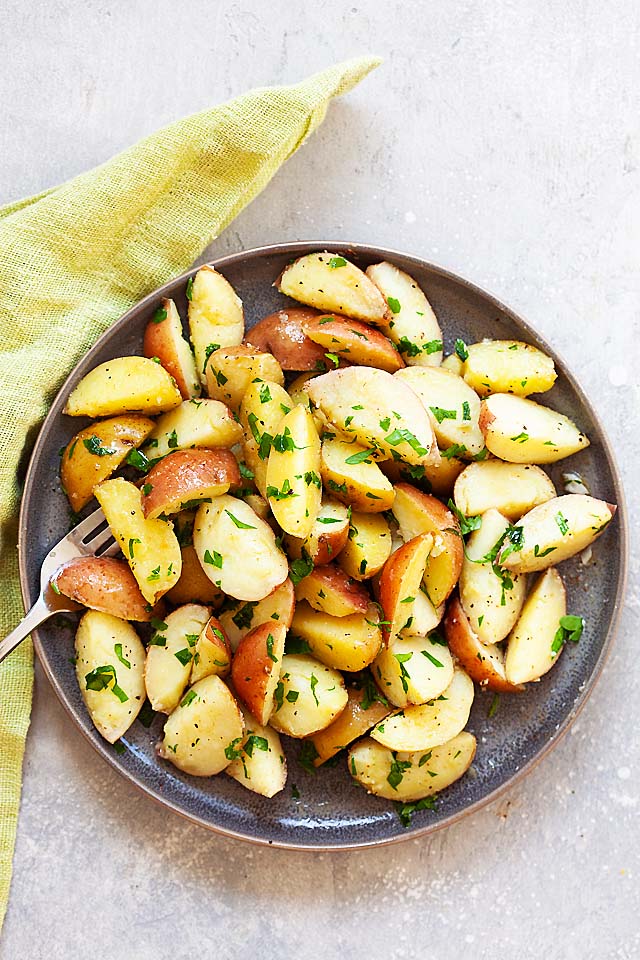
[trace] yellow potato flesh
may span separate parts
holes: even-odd
[[[211,347],[215,349],[241,344],[244,336],[244,319],[242,302],[226,279],[212,267],[206,265],[199,269],[194,278],[188,310],[188,316],[191,340],[194,348],[198,373],[202,382],[206,382],[205,367]]]
[[[377,608],[372,605],[367,615],[355,614],[343,617],[336,617],[314,610],[305,601],[297,604],[291,628],[291,633],[304,639],[311,649],[311,653],[326,665],[335,669],[353,672],[363,669],[374,660],[380,649],[382,641],[381,631],[377,625],[378,619]]]
[[[245,347],[239,346],[230,348],[223,348],[212,353],[208,360],[206,369],[207,391],[209,397],[227,404],[233,411],[238,411],[246,391],[251,383],[257,380],[269,381],[282,386],[284,382],[283,372],[278,362],[271,354],[254,352]]]
[[[364,689],[349,688],[347,704],[344,709],[329,726],[310,737],[317,754],[313,761],[315,767],[320,766],[370,729],[390,712],[390,707],[379,700],[365,700],[366,694]]]
[[[320,473],[320,441],[310,412],[298,404],[281,420],[269,454],[266,478],[266,491],[271,509],[278,523],[284,532],[299,538],[306,538],[311,532],[320,510],[322,495]]]
[[[390,508],[394,499],[393,486],[373,460],[369,459],[355,463],[347,463],[348,459],[368,449],[357,444],[350,443],[336,438],[323,440],[321,454],[321,473],[323,482],[331,495],[361,512],[382,512]]]
[[[562,580],[556,569],[551,568],[541,574],[525,603],[521,614],[508,639],[505,661],[505,670],[507,681],[516,684],[530,682],[538,679],[554,665],[562,648],[554,652],[553,647],[554,639],[560,625],[560,619],[566,615],[566,594]]]
[[[250,383],[244,395],[240,408],[240,421],[244,435],[244,449],[246,464],[253,473],[255,483],[262,496],[266,498],[266,476],[270,444],[269,439],[277,436],[279,425],[283,418],[294,406],[294,402],[287,391],[280,384],[270,381],[262,383]]]
[[[270,727],[264,727],[257,722],[250,712],[241,708],[245,724],[244,739],[235,751],[240,755],[230,763],[224,772],[251,791],[268,798],[272,797],[284,788],[287,777],[287,768],[285,756],[278,733]]]
[[[286,654],[282,659],[280,676],[274,698],[274,710],[270,719],[270,725],[280,732],[296,738],[306,737],[326,727],[341,713],[347,702],[347,694],[341,674],[311,656]]]
[[[385,328],[385,332],[396,344],[407,365],[428,366],[439,366],[442,360],[443,352],[442,333],[436,316],[424,293],[413,278],[389,262],[382,262],[367,268],[366,274],[382,292],[389,305],[390,318]]]
[[[200,448],[210,449],[229,448],[242,440],[242,431],[240,426],[233,418],[228,408],[219,401],[206,399],[194,399],[180,403],[179,407],[159,418],[154,429],[145,443],[144,452],[151,459],[159,458],[179,449]]]
[[[391,553],[392,541],[389,524],[383,514],[371,514],[352,512],[348,540],[338,557],[337,563],[348,575],[357,580],[365,580],[373,576],[381,570]]]
[[[481,453],[485,446],[484,439],[479,427],[480,401],[476,393],[462,378],[451,372],[440,368],[424,367],[406,367],[393,375],[405,383],[414,391],[430,414],[432,427],[439,445],[442,449],[447,449],[455,445],[461,458],[471,458]]]
[[[464,364],[463,375],[465,380],[481,397],[493,393],[509,393],[525,397],[533,393],[541,393],[551,389],[556,379],[556,374],[553,360],[534,346],[520,341],[487,340],[467,346],[468,356]]]
[[[286,268],[281,276],[278,287],[282,293],[302,303],[330,313],[337,313],[353,318],[379,324],[384,322],[388,313],[387,303],[379,290],[361,270],[341,256],[328,253],[313,253],[300,258]]]
[[[541,468],[532,464],[513,464],[496,460],[492,460],[468,465],[457,478],[454,489],[454,498],[457,508],[466,516],[478,516],[494,508],[511,521],[517,520],[534,507],[554,497],[556,493],[553,482]]]
[[[72,416],[103,417],[129,413],[159,414],[179,405],[182,399],[179,391],[171,377],[161,365],[148,358],[132,356],[110,360],[96,367],[85,376],[71,392],[63,412]]]
[[[399,707],[404,707],[408,705],[425,703],[441,695],[453,678],[453,663],[451,655],[447,647],[433,641],[428,637],[400,637],[393,638],[387,647],[383,648],[374,662],[372,669],[375,680],[385,697],[392,703]]]
[[[172,712],[178,704],[187,685],[192,671],[193,656],[202,630],[208,621],[211,611],[206,607],[194,604],[187,604],[177,609],[167,616],[162,629],[155,630],[148,648],[145,670],[145,684],[148,697],[154,710],[168,714]]]
[[[528,399],[509,394],[493,394],[483,402],[480,424],[485,437],[485,443],[490,452],[499,458],[508,462],[541,464],[554,462],[586,448],[589,444],[589,440],[568,417]]]
[[[293,615],[294,606],[292,582],[287,578],[284,583],[262,600],[238,605],[232,609],[226,609],[220,613],[219,619],[228,638],[233,652],[237,649],[241,639],[251,630],[271,620],[289,626]]]

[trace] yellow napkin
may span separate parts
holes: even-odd
[[[190,266],[200,253],[265,186],[278,169],[322,122],[331,98],[349,91],[381,61],[374,58],[359,58],[344,62],[293,86],[262,89],[172,124],[98,167],[57,188],[0,209],[0,543],[0,578],[3,588],[0,636],[7,634],[23,613],[17,574],[16,531],[19,494],[15,471],[29,430],[40,422],[64,378],[101,332],[143,296]],[[24,743],[29,722],[32,691],[32,648],[28,640],[0,667],[0,924],[6,909],[19,804]]]

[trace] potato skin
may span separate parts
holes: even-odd
[[[187,502],[220,495],[226,493],[231,485],[240,484],[240,474],[237,462],[230,450],[182,450],[169,454],[153,467],[147,474],[143,488],[142,507],[145,517],[154,518],[160,515],[179,512]]]
[[[353,364],[375,367],[393,373],[404,367],[404,361],[391,341],[380,332],[358,321],[330,315],[318,315],[317,317],[303,321],[303,328],[308,337],[327,351]]]
[[[449,601],[444,621],[444,632],[451,651],[468,674],[479,685],[500,693],[513,693],[520,692],[524,689],[523,685],[510,683],[506,678],[504,667],[504,656],[500,648],[493,645],[483,644],[473,632],[458,597],[454,595]]]
[[[231,672],[234,688],[251,713],[260,724],[265,725],[269,722],[274,706],[274,692],[279,676],[284,653],[286,627],[276,622],[267,622],[256,627],[244,636],[240,642],[233,658]]]
[[[159,611],[146,602],[126,561],[109,557],[85,556],[71,561],[64,566],[53,581],[62,594],[91,609],[126,620],[146,622],[159,615]]]
[[[263,318],[246,334],[244,343],[251,348],[273,354],[283,370],[300,372],[321,371],[333,369],[333,362],[326,357],[324,348],[309,338],[304,329],[305,322],[322,317],[322,313],[311,309],[290,307],[275,312]]]
[[[419,591],[428,558],[433,546],[433,538],[431,534],[423,533],[410,540],[393,553],[385,563],[379,583],[379,598],[383,610],[385,625],[383,629],[384,640],[387,644],[391,637],[398,635],[406,623],[413,618],[415,598]]]
[[[201,388],[194,357],[189,344],[183,337],[181,320],[173,299],[163,299],[160,307],[145,329],[143,348],[145,357],[152,358],[157,357],[164,368],[174,380],[183,399],[187,400],[200,395]],[[164,310],[165,317],[161,318]]]

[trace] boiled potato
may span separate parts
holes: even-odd
[[[180,578],[166,595],[167,599],[174,605],[181,605],[185,603],[198,602],[210,605],[215,608],[220,607],[224,598],[222,592],[208,579],[202,567],[192,543],[181,547],[182,566]],[[176,521],[176,530],[178,525]]]
[[[156,357],[174,380],[184,400],[200,396],[201,386],[194,355],[189,344],[183,335],[182,322],[173,299],[163,299],[160,307],[156,310],[152,319],[147,325],[144,336],[143,349],[145,357],[153,359]]]
[[[371,599],[365,587],[350,577],[336,565],[330,564],[322,566],[317,566],[295,586],[296,601],[306,600],[313,609],[334,617],[342,618],[355,614],[366,614]]]
[[[584,449],[589,445],[589,440],[568,417],[528,399],[505,393],[490,396],[483,400],[479,422],[488,450],[502,460],[517,463],[551,463]]]
[[[338,563],[347,575],[356,580],[365,580],[373,576],[381,570],[391,553],[392,541],[389,524],[384,516],[378,513],[372,514],[353,512],[351,518],[348,539],[338,558]]]
[[[468,732],[462,732],[446,743],[426,751],[397,753],[368,737],[353,746],[349,752],[348,763],[351,774],[368,792],[387,799],[408,803],[438,793],[460,778],[469,769],[476,752],[476,738]]]
[[[288,566],[286,557],[276,544],[275,536],[271,527],[257,516],[247,503],[227,495],[218,497],[210,504],[203,504],[198,510],[193,532],[193,542],[203,569],[212,582],[228,595],[240,600],[258,601],[267,596],[288,578]]]
[[[289,558],[307,557],[316,565],[325,565],[337,556],[344,547],[348,538],[350,524],[349,519],[349,511],[343,503],[326,499],[322,504],[313,526],[307,537],[303,539],[286,535],[284,540]]]
[[[129,623],[110,614],[94,611],[87,611],[80,621],[75,639],[76,674],[84,702],[96,729],[109,743],[115,743],[129,728],[136,718],[145,700],[144,675],[145,650],[137,634]]]
[[[52,579],[55,591],[87,607],[122,619],[146,622],[154,616],[154,611],[145,600],[127,563],[123,560],[107,557],[85,556],[73,560],[66,564]]]
[[[380,466],[383,472],[392,483],[404,482],[416,485],[424,492],[433,494],[442,499],[447,500],[451,497],[456,479],[467,465],[464,461],[456,457],[449,455],[447,451],[442,451],[442,456],[438,462],[424,465],[413,466],[392,460],[383,462]]]
[[[320,441],[309,410],[301,406],[296,406],[279,421],[278,433],[273,440],[268,460],[266,478],[266,494],[273,513],[279,525],[285,533],[303,539],[310,535],[320,512],[322,491],[320,475]]]
[[[342,676],[338,671],[328,667],[313,657],[305,655],[285,654],[282,660],[280,676],[275,693],[275,707],[269,724],[280,732],[296,738],[306,737],[328,726],[343,711],[348,699]]]
[[[540,467],[530,464],[512,464],[497,460],[491,460],[468,465],[457,478],[454,489],[454,500],[457,508],[466,516],[475,516],[483,514],[491,509],[496,509],[510,521],[516,521],[534,507],[556,496],[554,484],[548,476]]]
[[[166,721],[163,738],[156,748],[158,755],[186,773],[195,776],[212,776],[224,770],[233,758],[235,750],[244,737],[244,722],[239,708],[227,685],[218,676],[212,675],[199,681],[192,686]]]
[[[272,797],[284,788],[287,776],[287,768],[285,756],[278,733],[273,729],[259,724],[248,711],[243,710],[245,728],[243,740],[235,749],[236,758],[225,768],[225,773],[253,792],[268,798]]]
[[[305,255],[286,267],[276,284],[280,292],[300,302],[323,311],[333,312],[353,318],[379,324],[384,322],[388,315],[387,303],[379,290],[358,267],[341,256],[325,252]]]
[[[512,552],[508,551],[508,543],[503,548],[497,561],[509,570],[519,573],[540,570],[559,563],[581,552],[596,540],[612,520],[617,507],[583,494],[570,494],[554,498],[536,507],[523,517],[518,526],[522,546]]]
[[[106,361],[87,373],[70,393],[63,412],[71,416],[107,417],[121,414],[138,413],[152,415],[168,411],[179,405],[182,399],[179,391],[171,377],[161,365],[147,358],[135,356],[128,356]]]
[[[230,347],[223,347],[213,352],[209,357],[206,368],[207,392],[210,398],[226,403],[233,411],[238,411],[248,385],[257,380],[270,381],[282,386],[284,382],[283,372],[277,361],[271,354],[257,352],[246,346],[241,345]]]
[[[290,412],[294,405],[293,400],[281,385],[272,381],[249,383],[241,403],[240,412],[240,421],[244,435],[244,452],[246,463],[253,474],[255,483],[262,496],[266,498],[267,476],[267,467],[271,443],[278,432],[280,423],[284,416]]]
[[[422,366],[439,366],[442,360],[443,350],[442,333],[436,316],[424,293],[413,278],[389,262],[385,261],[369,267],[366,272],[368,277],[378,286],[388,303],[390,317],[385,330],[395,343],[407,364]]]
[[[471,459],[481,453],[485,445],[484,438],[479,426],[480,401],[477,395],[462,378],[449,371],[436,367],[408,367],[397,372],[396,377],[400,379],[414,391],[430,414],[432,427],[439,445],[443,449],[454,447],[462,458]]]
[[[286,308],[271,314],[259,321],[247,334],[244,341],[246,345],[274,356],[284,371],[322,371],[333,368],[333,362],[326,357],[324,348],[311,340],[305,333],[304,324],[307,320],[323,316],[319,312],[305,308]]]
[[[206,382],[205,369],[209,355],[221,347],[235,346],[241,344],[244,334],[244,317],[242,303],[229,282],[210,265],[205,265],[198,270],[193,281],[188,309],[188,316],[191,339],[194,348],[197,370],[202,383]]]
[[[208,620],[201,632],[193,653],[193,658],[191,676],[191,684],[212,674],[223,677],[228,674],[231,666],[232,653],[230,643],[219,620],[212,616]]]
[[[428,702],[441,695],[453,679],[453,662],[448,647],[429,637],[393,637],[387,647],[383,648],[374,662],[372,670],[375,680],[383,694],[390,702],[399,707],[404,707],[410,704],[420,704]]]
[[[425,704],[410,706],[389,715],[371,729],[370,735],[373,739],[392,750],[409,752],[427,750],[442,745],[460,733],[467,724],[474,697],[474,685],[467,673],[459,667],[455,667],[452,680],[441,696]]]
[[[321,463],[320,470],[323,482],[330,494],[359,512],[383,512],[391,507],[394,497],[394,489],[377,464],[365,455],[368,448],[336,438],[323,440],[321,450]]]
[[[308,337],[329,352],[325,355],[337,365],[338,359],[342,358],[350,363],[378,368],[393,373],[405,365],[395,345],[380,332],[358,321],[334,316],[319,315],[303,322],[304,331]]]
[[[241,640],[249,631],[262,624],[270,622],[282,623],[288,629],[291,625],[295,607],[295,597],[293,583],[288,577],[276,590],[260,601],[252,601],[241,604],[236,604],[230,609],[226,609],[220,613],[221,623],[231,645],[231,649],[235,652]]]
[[[240,426],[233,418],[228,408],[219,401],[207,399],[184,401],[174,410],[158,419],[155,427],[144,445],[144,451],[147,456],[154,459],[162,457],[178,449],[199,448],[229,448],[242,440],[242,431]]]
[[[464,364],[463,376],[467,383],[482,397],[492,393],[515,394],[526,398],[529,394],[546,392],[552,387],[557,377],[553,360],[537,348],[524,342],[508,340],[485,340],[467,347],[468,356]]]
[[[105,481],[96,488],[95,495],[104,513],[112,533],[118,542],[145,599],[152,605],[179,581],[182,559],[180,546],[170,523],[156,519],[146,519],[143,514],[140,490],[133,484],[121,478],[114,478]]]
[[[550,568],[539,577],[525,603],[521,614],[508,639],[505,661],[505,670],[507,679],[514,684],[536,681],[553,666],[562,647],[554,651],[554,639],[559,628],[561,618],[566,615],[566,594],[562,580],[556,569]]]
[[[260,724],[267,725],[274,708],[274,696],[279,680],[284,651],[287,628],[283,623],[267,622],[252,629],[241,639],[232,661],[232,678],[235,689],[252,714]]]
[[[426,532],[410,540],[393,553],[386,562],[379,581],[378,591],[384,619],[384,642],[388,642],[413,622],[415,601],[419,593],[428,558],[434,543],[432,535]]]
[[[520,692],[524,689],[522,685],[512,683],[506,679],[504,651],[497,644],[484,644],[472,629],[458,597],[454,596],[449,601],[444,621],[445,635],[451,651],[461,666],[473,680],[483,687],[502,693]]]
[[[178,704],[191,676],[194,653],[201,633],[209,620],[210,610],[202,605],[188,604],[173,611],[156,629],[149,643],[145,668],[145,684],[147,695],[154,710],[168,714],[172,712]]]
[[[442,362],[441,367],[459,376],[463,376],[464,364],[458,355],[454,353],[446,357]]]
[[[347,692],[348,698],[345,708],[329,726],[313,735],[310,740],[314,747],[317,755],[313,760],[314,766],[318,767],[334,756],[355,740],[364,734],[375,724],[389,714],[391,708],[380,699],[370,699],[369,692],[365,686],[361,689],[349,688]]]
[[[445,609],[444,603],[435,608],[424,592],[425,589],[423,585],[416,594],[413,605],[412,615],[399,632],[403,636],[415,636],[424,637],[438,626],[442,619]]]
[[[180,450],[166,456],[149,471],[143,487],[142,507],[145,517],[151,519],[180,512],[189,504],[216,497],[226,493],[231,486],[240,484],[240,475],[236,459],[230,450]]]
[[[358,613],[342,617],[336,617],[314,610],[305,601],[297,604],[290,632],[306,641],[312,655],[328,666],[341,671],[355,672],[365,668],[375,659],[381,647],[382,635],[378,625],[377,608],[372,604],[365,615]]]
[[[306,392],[305,385],[311,380],[318,376],[318,373],[302,373],[291,382],[288,386],[288,392],[293,404],[301,404],[310,408],[310,401],[308,393]]]

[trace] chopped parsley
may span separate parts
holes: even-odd
[[[560,618],[558,629],[554,637],[551,647],[551,653],[554,658],[561,649],[566,641],[574,643],[578,643],[584,630],[585,622],[582,617],[571,615],[567,615]]]
[[[332,269],[336,269],[341,268],[347,265],[347,260],[340,256],[336,256],[331,258],[328,262],[328,266]]]
[[[392,297],[387,297],[387,302],[389,307],[393,314],[398,314],[401,310],[401,304],[396,298]]]
[[[455,342],[454,350],[459,359],[463,362],[467,360],[469,355],[468,351],[467,346],[463,340],[458,337]]]
[[[204,562],[208,564],[212,565],[218,568],[222,568],[223,564],[223,558],[221,554],[214,550],[213,553],[206,549],[204,555]]]
[[[225,512],[230,518],[238,529],[256,529],[254,525],[247,524],[239,520],[227,509],[225,509]]]
[[[97,667],[85,675],[85,685],[87,690],[100,691],[109,688],[120,702],[126,702],[129,698],[122,688],[118,685],[116,671],[112,664]]]
[[[117,451],[108,447],[102,446],[101,438],[95,435],[90,436],[90,437],[83,439],[83,444],[90,453],[95,456],[101,457],[115,454]]]

